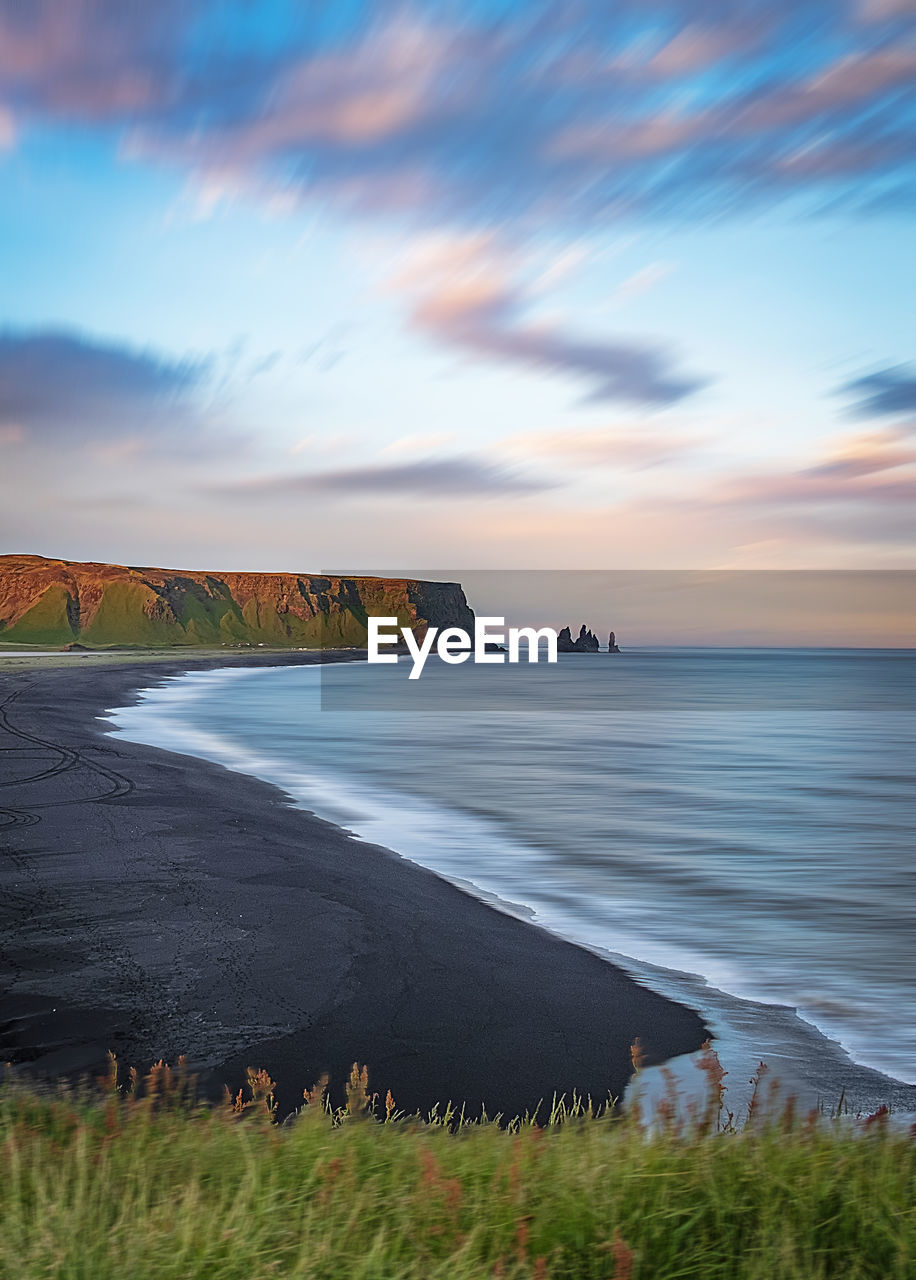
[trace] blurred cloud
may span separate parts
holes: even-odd
[[[558,324],[525,320],[524,314],[531,301],[531,289],[514,277],[523,269],[524,258],[503,252],[493,238],[482,236],[438,236],[429,241],[420,239],[391,282],[418,294],[411,316],[414,327],[443,341],[486,359],[573,377],[587,384],[589,401],[620,401],[659,407],[684,399],[705,385],[705,379],[677,374],[670,355],[658,344],[616,339],[592,339],[564,331]]]
[[[806,77],[750,95],[732,126],[737,132],[750,133],[760,130],[772,130],[802,124],[896,95],[896,90],[910,88],[916,68],[916,49],[902,47],[863,52],[846,52],[822,65]]]
[[[248,371],[248,376],[250,380],[271,372],[283,358],[284,354],[283,350],[275,350],[254,361]]]
[[[916,443],[905,429],[891,429],[845,437],[830,451],[825,459],[808,470],[808,476],[839,479],[866,476],[916,464]]]
[[[70,436],[77,443],[131,433],[179,436],[185,431],[194,412],[191,399],[208,375],[210,364],[204,360],[179,360],[94,339],[80,333],[49,329],[29,331],[0,330],[0,426],[19,431],[27,441],[61,441]]]
[[[562,460],[573,467],[590,469],[600,467],[639,470],[656,467],[680,460],[695,452],[703,442],[697,439],[630,428],[574,429],[526,433],[510,437],[500,443],[499,450],[523,457]]]
[[[515,469],[472,455],[448,457],[433,457],[405,463],[380,463],[315,472],[282,474],[246,480],[219,486],[211,492],[254,499],[296,495],[373,496],[399,498],[441,498],[509,496],[535,493],[555,487],[555,481],[524,476]]]
[[[2,107],[0,107],[0,150],[7,150],[15,145],[17,138],[17,132],[14,119],[11,113]]]
[[[663,350],[626,342],[598,341],[565,334],[555,326],[519,323],[515,318],[515,301],[511,295],[482,301],[466,298],[459,305],[454,295],[427,299],[414,314],[414,323],[439,337],[479,355],[496,360],[577,377],[590,384],[589,401],[617,401],[660,406],[675,403],[703,387],[703,380],[676,375],[671,369],[669,358]]]
[[[904,428],[843,436],[827,443],[822,456],[799,468],[731,475],[710,489],[708,497],[713,507],[732,508],[746,518],[763,518],[776,528],[789,517],[832,528],[834,535],[878,544],[916,535],[916,434]]]
[[[859,0],[858,13],[863,20],[876,22],[916,14],[916,0]]]
[[[860,416],[870,416],[916,414],[916,367],[905,365],[900,365],[880,370],[846,383],[840,393],[862,397],[853,410]]]
[[[192,167],[212,189],[245,187],[293,202],[323,195],[351,208],[396,211],[416,221],[454,226],[601,224],[609,215],[637,211],[688,216],[806,194],[817,200],[862,202],[867,182],[913,190],[916,89],[915,11],[905,0],[865,0],[854,6],[827,0],[735,0],[726,7],[703,0],[574,0],[562,6],[471,8],[417,1],[398,6],[364,0],[304,21],[279,2],[258,5],[258,39],[243,10],[209,0],[126,6],[113,0],[62,5],[55,0],[0,3],[0,98],[19,119],[110,126],[130,134],[133,154],[154,154]]]
[[[143,5],[114,0],[0,0],[0,148],[35,146],[38,169],[73,143],[83,182],[95,183],[100,138],[124,164],[141,159],[178,168],[205,218],[227,200],[254,197],[264,211],[282,215],[309,203],[369,217],[388,245],[409,235],[412,257],[392,280],[416,332],[439,346],[502,366],[567,379],[588,401],[652,409],[681,404],[705,385],[701,370],[681,370],[666,338],[590,330],[541,309],[547,289],[593,272],[619,217],[692,222],[790,202],[793,210],[905,204],[916,196],[916,4],[911,0],[627,0],[481,6],[364,0],[330,7],[172,0]],[[862,555],[915,532],[916,448],[909,426],[845,436],[803,460],[734,463],[731,476],[653,474],[651,497],[607,506],[608,471],[672,467],[684,472],[703,441],[632,425],[524,433],[457,455],[414,386],[370,429],[402,437],[368,456],[362,410],[325,406],[277,432],[269,392],[301,366],[327,373],[347,354],[345,369],[324,383],[373,378],[387,354],[375,346],[364,367],[341,326],[308,347],[308,327],[206,360],[186,359],[53,329],[0,332],[0,444],[22,530],[103,528],[106,483],[154,541],[173,534],[259,558],[315,529],[311,511],[322,496],[372,506],[392,497],[383,523],[354,511],[345,531],[330,521],[326,555],[353,556],[378,534],[401,560],[418,533],[411,500],[448,501],[461,520],[423,534],[453,549],[456,531],[485,556],[515,545],[528,558],[633,555],[711,559],[735,541],[798,558],[798,530],[817,529],[824,556],[837,545]],[[916,370],[897,365],[846,383],[861,417],[916,417]],[[250,394],[262,477],[213,430],[213,397]],[[651,247],[610,301],[628,301],[657,284],[668,269]],[[287,531],[262,518],[272,502],[299,496]],[[493,398],[478,430],[514,419],[515,405]],[[773,455],[782,423],[762,443],[750,427],[733,443]],[[798,403],[799,436],[822,429],[815,404]],[[671,320],[691,342],[693,312],[676,297]],[[684,257],[684,292],[707,275]],[[232,500],[195,511],[201,491]],[[390,379],[412,376],[411,353]],[[735,310],[736,350],[747,317]],[[148,516],[138,515],[142,493],[152,495]],[[748,293],[748,316],[765,305]]]
[[[654,262],[640,269],[622,282],[615,290],[612,298],[613,302],[625,302],[643,295],[671,274],[675,268],[670,264],[662,262]]]
[[[452,432],[432,432],[428,433],[418,433],[400,437],[386,445],[380,450],[384,454],[423,454],[434,453],[443,447],[452,443],[454,436]]]

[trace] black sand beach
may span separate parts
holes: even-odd
[[[695,1050],[707,1034],[697,1014],[654,993],[591,953],[499,912],[421,868],[296,808],[281,792],[260,781],[193,758],[144,747],[107,735],[99,716],[164,677],[206,667],[339,660],[352,656],[295,653],[122,660],[104,656],[24,662],[0,657],[0,1059],[48,1077],[103,1071],[108,1049],[138,1068],[185,1053],[208,1091],[240,1086],[247,1065],[266,1068],[277,1082],[281,1111],[297,1107],[303,1089],[326,1071],[340,1084],[355,1059],[369,1065],[371,1089],[392,1092],[400,1109],[414,1111],[452,1100],[513,1116],[572,1089],[597,1098],[621,1094],[630,1075],[630,1044],[639,1035],[651,1062]]]

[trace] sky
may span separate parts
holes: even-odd
[[[380,571],[432,564],[472,569],[914,569],[916,523],[916,0],[565,0],[561,3],[242,2],[0,1],[0,552],[205,569]]]

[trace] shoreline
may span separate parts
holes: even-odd
[[[295,665],[352,660],[356,653],[296,653],[107,656],[41,664],[0,664],[0,745],[5,775],[0,801],[6,855],[0,865],[0,933],[4,962],[1,1057],[42,1076],[74,1076],[101,1071],[108,1048],[139,1069],[184,1052],[211,1097],[226,1083],[237,1088],[248,1065],[266,1068],[277,1082],[281,1112],[289,1112],[325,1070],[339,1089],[353,1061],[369,1064],[371,1089],[391,1089],[400,1110],[423,1111],[450,1100],[492,1113],[521,1114],[559,1093],[620,1097],[631,1075],[630,1046],[638,1035],[653,1063],[697,1050],[707,1033],[696,1012],[643,986],[610,961],[525,921],[506,915],[420,866],[310,814],[272,785],[194,757],[138,745],[111,733],[102,716],[168,676],[215,668]]]
[[[143,709],[135,722],[130,713],[143,702],[126,709],[126,720],[113,716],[117,732],[144,745],[193,755],[278,787],[296,806],[426,869],[497,910],[594,954],[656,992],[701,1014],[729,1071],[731,1101],[742,1105],[751,1091],[745,1087],[762,1058],[786,1091],[796,1096],[802,1109],[845,1097],[867,1111],[889,1101],[896,1109],[916,1113],[916,1085],[883,1066],[854,1055],[835,1030],[824,1029],[810,1014],[788,1002],[774,1002],[758,992],[737,993],[725,985],[717,985],[698,965],[644,956],[631,945],[608,946],[567,919],[545,918],[535,896],[528,898],[463,870],[457,873],[442,856],[456,823],[476,826],[482,847],[511,838],[458,808],[449,809],[411,795],[379,790],[378,785],[353,780],[346,774],[311,777],[308,788],[297,787],[292,778],[236,743],[234,748],[196,741],[193,718],[185,725],[185,711],[173,726],[168,712],[157,727],[156,690],[152,690],[151,721],[145,725]],[[689,1063],[673,1063],[686,1093],[692,1084]],[[330,802],[321,803],[327,788]]]

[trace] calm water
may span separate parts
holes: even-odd
[[[571,654],[554,667],[447,667],[432,659],[419,683],[406,687],[407,669],[364,665],[215,672],[175,680],[115,716],[119,728],[132,738],[204,756],[275,781],[313,810],[483,893],[578,941],[634,959],[630,968],[645,980],[677,994],[680,973],[696,974],[733,996],[792,1007],[856,1058],[903,1081],[916,1081],[916,786],[916,657],[913,653],[800,651],[645,651],[614,657]],[[733,1018],[766,1021],[766,1009]]]

